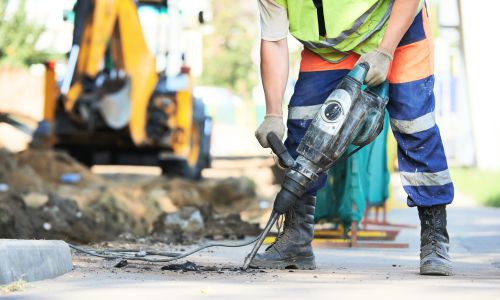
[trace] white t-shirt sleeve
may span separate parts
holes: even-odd
[[[275,41],[280,40],[286,38],[288,34],[289,24],[287,13],[286,9],[278,4],[275,0],[258,0],[260,13],[261,27],[261,39],[268,41]]]

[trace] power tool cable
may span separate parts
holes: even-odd
[[[184,258],[205,249],[213,247],[230,247],[228,248],[244,247],[253,244],[262,236],[260,235],[255,238],[245,242],[237,243],[211,243],[195,248],[184,253],[170,252],[162,252],[137,249],[86,249],[72,244],[68,244],[70,248],[74,249],[76,251],[97,257],[109,259],[121,259],[141,261],[156,263],[163,263],[170,262]],[[170,257],[168,258],[151,258],[146,256],[153,256]]]

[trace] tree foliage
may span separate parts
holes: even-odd
[[[256,33],[256,13],[254,4],[250,1],[218,0],[212,0],[214,19],[212,25],[214,29],[212,33],[204,37],[204,65],[202,79],[203,84],[213,85],[227,87],[242,97],[248,99],[252,90],[256,83],[256,77],[255,66],[251,55],[255,43]]]
[[[41,63],[49,59],[49,53],[42,51],[38,51],[35,46],[44,30],[43,26],[32,23],[27,20],[25,0],[19,0],[17,9],[11,14],[7,14],[7,7],[10,0],[0,0],[0,65],[15,66],[28,66],[37,63]]]

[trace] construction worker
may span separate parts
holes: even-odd
[[[446,227],[446,205],[452,203],[454,192],[438,127],[435,122],[434,109],[433,42],[425,3],[421,0],[258,0],[261,19],[261,72],[266,101],[266,118],[256,131],[256,138],[263,147],[269,147],[266,137],[269,132],[275,132],[280,138],[284,136],[285,128],[282,117],[282,102],[289,71],[287,37],[289,32],[304,45],[298,81],[288,107],[287,136],[285,144],[292,155],[297,156],[296,149],[318,109],[340,81],[357,63],[366,62],[370,67],[365,83],[372,87],[388,80],[390,87],[390,99],[387,107],[390,117],[391,127],[398,143],[398,156],[400,176],[406,193],[408,206],[417,207],[421,223],[420,273],[424,275],[451,275],[452,270],[448,253],[449,238]],[[256,256],[249,266],[260,268],[277,268],[294,267],[306,269],[315,269],[315,262],[312,247],[316,191],[325,184],[326,175],[322,175],[285,217],[283,234],[263,253]]]

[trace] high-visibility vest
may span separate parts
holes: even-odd
[[[326,35],[322,37],[319,32],[318,19],[318,12],[313,0],[276,0],[277,3],[287,9],[290,34],[300,41],[305,47],[319,55],[324,59],[333,63],[341,62],[351,51],[361,55],[376,49],[379,45],[386,30],[393,3],[393,0],[322,0],[324,20]]]

